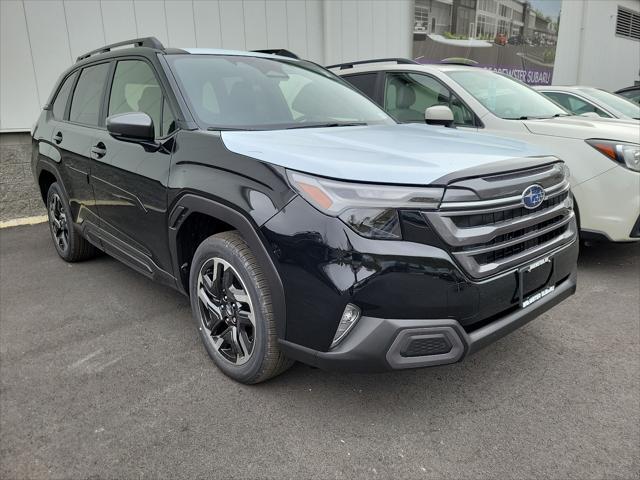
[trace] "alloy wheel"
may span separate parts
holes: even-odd
[[[53,193],[50,199],[49,206],[49,220],[50,226],[54,239],[58,248],[64,253],[68,252],[69,242],[69,228],[68,221],[61,198],[57,193]]]
[[[256,330],[253,306],[247,290],[237,271],[225,260],[218,258],[208,259],[202,266],[198,276],[197,290],[200,326],[207,333],[206,340],[223,359],[235,365],[242,365],[250,359],[254,349]]]

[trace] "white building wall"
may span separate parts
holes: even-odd
[[[640,41],[615,35],[617,7],[622,6],[640,13],[640,0],[592,0],[586,1],[564,0],[562,4],[553,78],[553,85],[588,85],[613,91],[633,84],[640,79]]]
[[[175,47],[202,47],[235,49],[286,48],[305,58],[324,64],[376,57],[407,57],[411,56],[412,0],[58,0],[0,0],[0,131],[26,131],[32,126],[61,72],[73,63],[78,55],[106,44],[144,36],[155,36],[165,45]]]

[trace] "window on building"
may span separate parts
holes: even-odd
[[[496,4],[495,0],[479,0],[478,5],[478,10],[481,11],[494,14],[496,13]]]
[[[156,137],[162,137],[168,134],[175,125],[169,107],[164,105],[163,93],[152,69],[146,62],[138,60],[127,60],[118,62],[115,72],[109,102],[108,115],[131,112],[143,112],[149,115],[153,121]]]
[[[73,96],[69,118],[70,121],[88,125],[98,126],[99,122],[100,107],[102,102],[103,94],[109,67],[108,62],[96,65],[87,67],[83,69],[78,80]]]
[[[430,107],[440,105],[448,106],[454,114],[454,124],[461,126],[475,126],[475,116],[458,98],[455,94],[437,80],[427,75],[399,72],[387,74],[385,89],[385,110],[400,122],[407,123],[424,122],[425,110]]]
[[[496,24],[496,19],[487,15],[479,14],[477,21],[477,36],[480,38],[491,39],[492,41],[495,36]]]
[[[59,90],[54,102],[52,106],[52,112],[55,119],[63,119],[66,109],[70,92],[74,82],[77,75],[77,71],[76,71],[65,79],[62,85]]]
[[[616,22],[616,27],[615,34],[621,36],[637,40],[640,40],[640,13],[622,7],[618,7]]]
[[[416,0],[415,4],[414,19],[414,31],[417,33],[421,33],[425,31],[428,25],[429,21],[429,7],[425,0]]]

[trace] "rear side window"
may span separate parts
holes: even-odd
[[[68,98],[78,72],[75,72],[66,78],[58,92],[58,93],[52,107],[52,112],[55,119],[63,119],[66,109]]]
[[[152,68],[146,62],[138,60],[125,60],[117,63],[110,95],[108,115],[132,112],[144,112],[152,118],[154,125],[156,138],[166,135],[175,128],[175,123],[169,107],[164,100],[163,93]]]
[[[595,113],[602,117],[611,117],[607,113],[592,104],[572,95],[556,92],[544,92],[545,96],[555,101],[571,112],[577,115],[581,115],[585,113]]]
[[[69,119],[70,121],[84,124],[97,126],[99,122],[100,106],[102,101],[102,97],[109,67],[109,63],[105,63],[88,67],[82,70],[73,95]]]
[[[376,85],[377,73],[368,73],[366,74],[353,75],[342,77],[346,80],[360,91],[369,97],[374,99]]]

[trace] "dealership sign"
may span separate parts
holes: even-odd
[[[415,0],[415,10],[413,36],[413,56],[421,63],[453,63],[475,66],[510,75],[530,85],[550,85],[553,75],[559,15],[553,18],[535,9],[535,6],[548,7],[555,4],[559,7],[559,0],[548,0],[543,4],[534,0],[527,2],[516,0]]]

